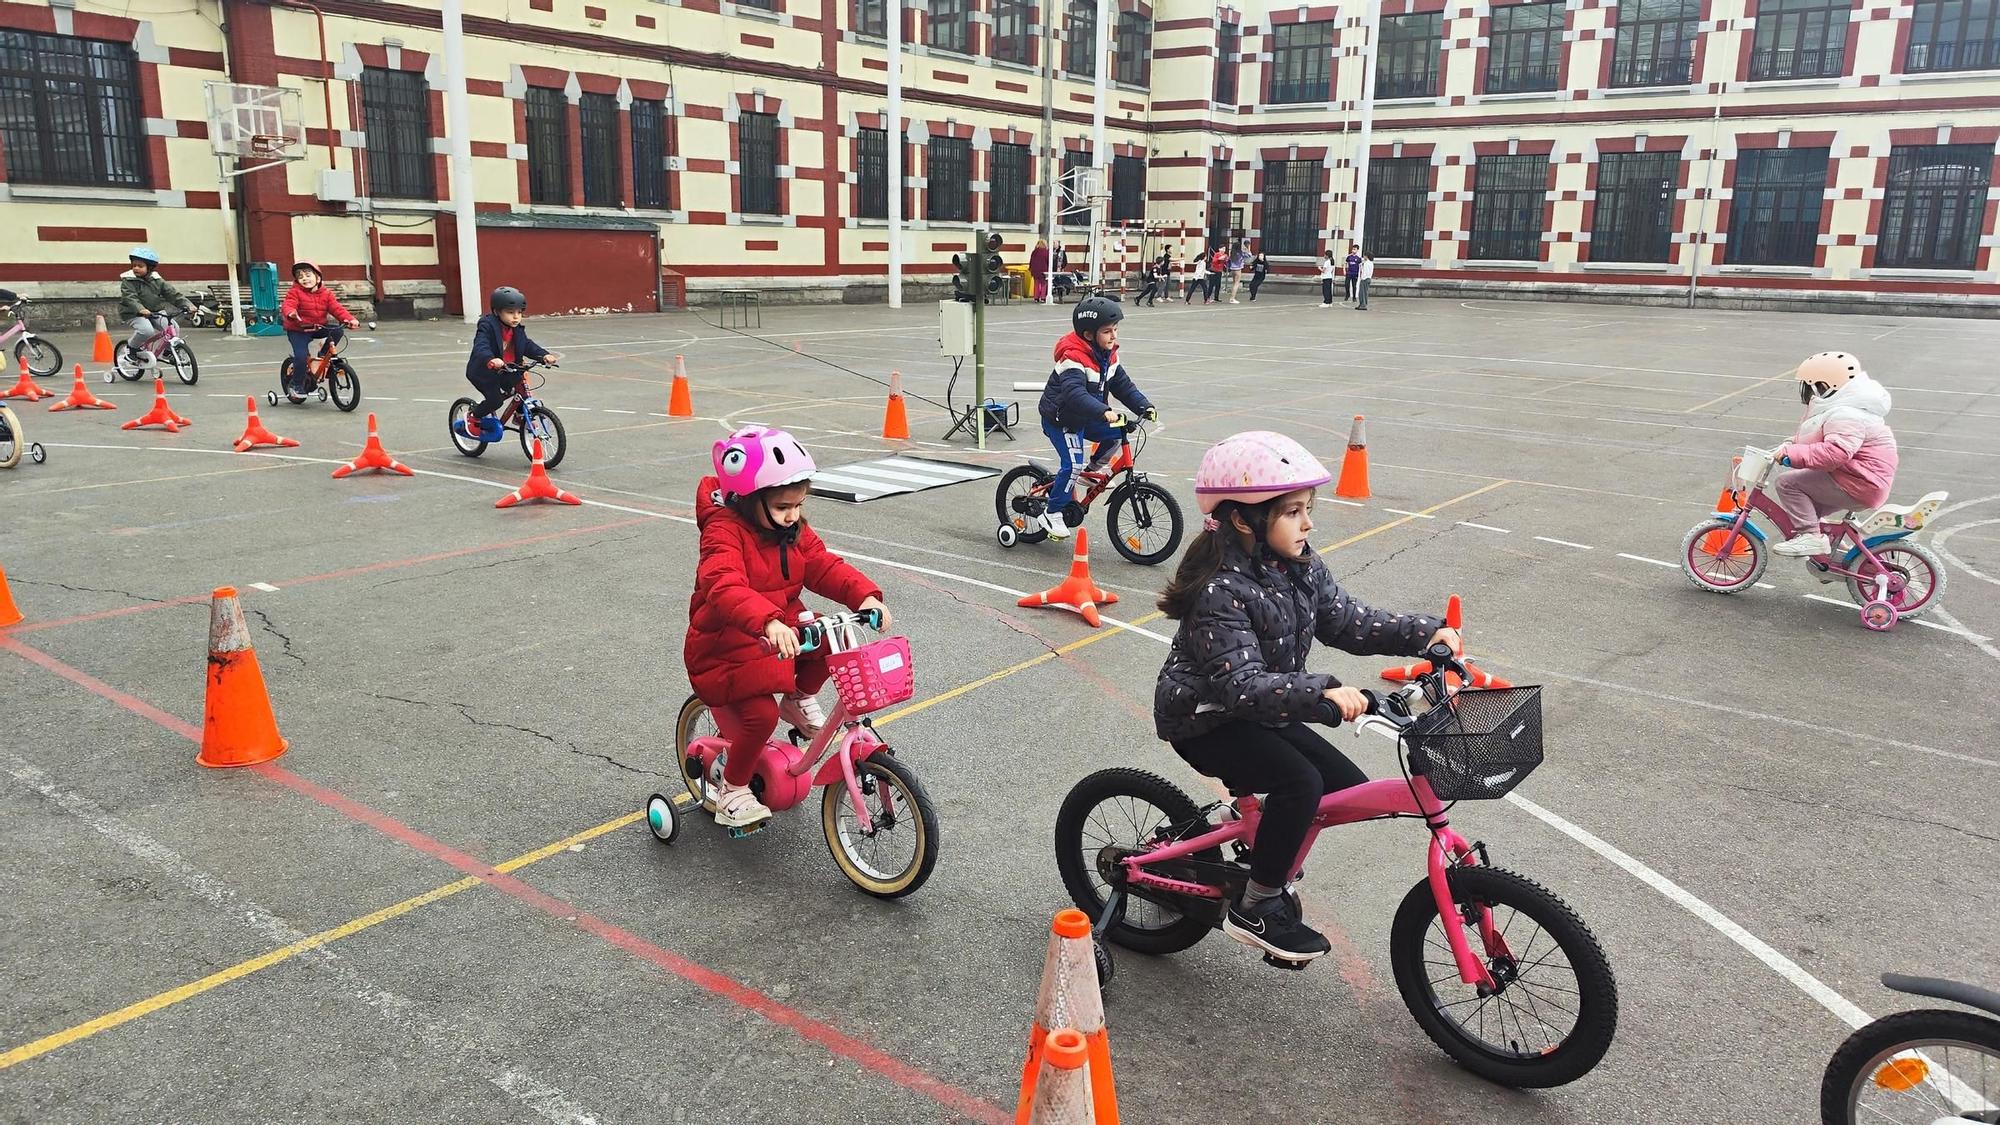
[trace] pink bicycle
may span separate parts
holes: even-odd
[[[1618,1004],[1614,976],[1597,938],[1562,899],[1524,876],[1490,865],[1485,844],[1469,842],[1449,826],[1446,814],[1456,800],[1500,798],[1542,761],[1539,687],[1457,691],[1448,685],[1447,672],[1469,679],[1466,667],[1441,644],[1427,654],[1434,670],[1392,694],[1371,697],[1370,712],[1354,725],[1398,740],[1407,760],[1403,777],[1370,781],[1326,795],[1293,867],[1294,879],[1324,828],[1384,819],[1420,818],[1430,832],[1426,875],[1405,894],[1390,928],[1390,958],[1401,997],[1427,1036],[1468,1070],[1509,1087],[1541,1088],[1573,1082],[1601,1061],[1614,1036]],[[1178,787],[1151,772],[1119,767],[1090,774],[1066,796],[1056,823],[1057,864],[1074,903],[1094,920],[1100,976],[1113,968],[1105,940],[1144,954],[1167,954],[1190,947],[1221,925],[1227,904],[1241,894],[1248,877],[1247,857],[1262,809],[1253,793],[1199,807]],[[1268,963],[1293,970],[1308,965],[1265,955]],[[1430,708],[1411,712],[1420,694]]]
[[[775,814],[800,804],[816,787],[822,789],[821,823],[829,849],[841,872],[863,892],[890,900],[915,892],[931,875],[939,853],[936,809],[914,773],[877,734],[868,715],[909,699],[914,689],[908,638],[897,636],[863,644],[860,627],[880,628],[880,614],[874,610],[803,620],[799,629],[802,651],[826,650],[838,701],[818,735],[804,747],[800,732],[792,729],[790,742],[772,738],[761,755],[750,787]],[[728,746],[706,705],[691,695],[681,708],[676,727],[677,759],[690,796],[707,813],[714,813],[713,789],[720,784]],[[658,839],[671,844],[679,833],[678,809],[673,798],[654,792],[645,803],[648,827]]]
[[[27,365],[30,374],[37,378],[46,378],[59,372],[62,367],[62,354],[55,344],[36,335],[27,323],[27,312],[31,303],[30,299],[8,290],[0,289],[0,318],[12,317],[15,324],[0,333],[0,349],[10,342],[14,342],[14,354],[18,361]]]
[[[190,306],[178,312],[156,314],[156,320],[164,322],[160,330],[142,344],[136,356],[130,355],[122,345],[117,348],[112,366],[104,372],[103,380],[109,384],[119,377],[129,381],[136,381],[150,374],[157,374],[161,364],[171,366],[180,382],[187,385],[195,385],[199,376],[198,362],[192,350],[180,334],[180,321],[187,318],[201,324],[210,316],[209,310],[201,306]]]
[[[1871,511],[1843,513],[1838,521],[1824,521],[1818,529],[1829,537],[1830,552],[1803,561],[1822,584],[1845,578],[1850,597],[1859,608],[1863,625],[1872,631],[1888,631],[1900,618],[1914,618],[1937,606],[1946,585],[1946,570],[1932,550],[1909,537],[1928,525],[1949,494],[1935,490],[1910,505],[1884,505]],[[1684,575],[1699,589],[1730,595],[1753,587],[1767,567],[1771,551],[1765,532],[1749,517],[1760,512],[1788,539],[1802,531],[1763,489],[1774,469],[1773,451],[1746,446],[1734,463],[1725,489],[1736,511],[1718,513],[1692,527],[1681,541],[1680,556]]]

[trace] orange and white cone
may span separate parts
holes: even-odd
[[[1016,1115],[1016,1122],[1043,1121],[1116,1125],[1119,1120],[1103,1007],[1089,918],[1077,909],[1065,909],[1054,916],[1036,1003]],[[1078,1116],[1040,1116],[1044,1102],[1082,1113]],[[1061,1085],[1053,1091],[1046,1085],[1052,1078]],[[1051,1062],[1058,1073],[1051,1075]]]
[[[197,764],[213,768],[255,765],[274,759],[285,752],[289,744],[279,733],[262,673],[233,587],[221,587],[213,592],[202,737]]]
[[[331,475],[333,479],[341,479],[359,471],[372,470],[391,472],[406,476],[413,476],[414,472],[389,455],[380,440],[376,415],[371,412],[367,419],[367,434],[363,451],[351,462],[334,470]],[[254,416],[254,401],[251,409]]]
[[[96,327],[93,342],[93,363],[111,363],[114,358],[114,346],[107,328],[105,317],[101,314],[96,317]]]
[[[73,409],[117,409],[115,404],[99,399],[91,392],[86,382],[82,365],[77,363],[74,367],[74,385],[68,397],[50,407],[51,412],[60,412]]]
[[[1048,1034],[1040,1066],[1032,1086],[1032,1098],[1015,1120],[1026,1125],[1092,1125],[1092,1107],[1087,1075],[1087,1047],[1085,1037],[1075,1029],[1062,1028]]]
[[[295,439],[274,435],[260,421],[255,396],[246,396],[247,420],[245,433],[234,444],[235,451],[244,452],[260,446],[277,447],[297,447],[301,444]]]
[[[910,433],[902,387],[901,373],[892,371],[889,395],[885,412],[882,435],[886,440],[909,440]]]
[[[1367,499],[1371,496],[1369,485],[1364,416],[1355,415],[1335,491],[1335,496],[1351,499]]]
[[[30,402],[38,401],[42,398],[55,396],[55,392],[45,390],[33,382],[29,367],[29,362],[25,355],[20,358],[19,367],[20,372],[19,379],[13,387],[0,393],[0,399],[22,398]]]
[[[1095,586],[1088,573],[1087,530],[1081,526],[1074,530],[1074,550],[1071,571],[1062,582],[1048,590],[1021,598],[1016,604],[1021,607],[1035,607],[1050,606],[1070,609],[1080,614],[1093,629],[1101,625],[1101,617],[1096,606],[1115,604],[1118,600],[1117,595]]]
[[[1732,515],[1740,509],[1730,488],[1721,489],[1714,511],[1721,514]],[[1704,537],[1702,549],[1711,555],[1718,554],[1729,534],[1725,529],[1711,532]],[[1730,557],[1739,557],[1749,553],[1750,548],[1745,539],[1746,535],[1738,535],[1736,541],[1731,547]]]
[[[512,493],[496,502],[495,508],[508,508],[528,500],[546,499],[569,505],[582,505],[580,498],[556,486],[548,475],[544,462],[543,448],[540,439],[535,439],[533,444],[531,469],[525,482]]]
[[[1431,673],[1433,669],[1431,662],[1424,660],[1383,670],[1379,675],[1383,680],[1391,682],[1408,682]],[[1476,689],[1500,689],[1514,686],[1511,682],[1487,672],[1473,664],[1469,658],[1460,657],[1470,676],[1469,686]],[[1456,630],[1462,629],[1462,602],[1459,595],[1453,593],[1448,599],[1445,620],[1446,627]],[[1457,686],[1462,682],[1456,672],[1447,672],[1446,679],[1449,686]]]
[[[137,419],[128,420],[121,425],[121,430],[131,430],[154,425],[160,426],[170,433],[178,433],[180,428],[193,425],[190,420],[175,413],[170,406],[165,391],[163,378],[156,378],[156,397],[154,406],[147,414]]]
[[[675,371],[670,394],[669,417],[692,417],[694,412],[691,401],[691,393],[683,355],[677,354],[675,358]]]
[[[0,629],[23,621],[23,615],[15,604],[6,580],[4,569],[0,569]]]

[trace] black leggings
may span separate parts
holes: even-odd
[[[1171,745],[1194,769],[1223,781],[1234,793],[1268,793],[1250,857],[1250,878],[1267,887],[1281,887],[1294,876],[1293,866],[1322,796],[1368,781],[1368,776],[1310,726],[1296,723],[1276,728],[1236,720],[1202,736],[1172,741]]]
[[[471,414],[474,418],[481,418],[491,415],[500,408],[520,385],[521,377],[519,373],[502,370],[487,369],[467,376],[474,388],[482,393],[483,399],[472,407]]]
[[[1254,302],[1257,298],[1259,288],[1264,282],[1266,274],[1252,273],[1249,285],[1249,292],[1250,300]]]

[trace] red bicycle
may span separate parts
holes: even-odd
[[[1127,560],[1142,565],[1156,565],[1170,559],[1180,544],[1184,530],[1183,516],[1174,496],[1136,467],[1136,458],[1145,446],[1145,426],[1142,420],[1123,415],[1114,425],[1130,433],[1115,456],[1098,469],[1079,472],[1076,480],[1087,488],[1081,500],[1070,500],[1062,515],[1070,528],[1083,524],[1091,506],[1108,489],[1111,493],[1106,519],[1107,529],[1115,549]],[[1053,471],[1033,461],[1010,470],[1000,478],[996,491],[997,540],[1004,547],[1042,542],[1048,535],[1037,523],[1048,505]],[[1095,462],[1104,445],[1093,446],[1091,460]]]

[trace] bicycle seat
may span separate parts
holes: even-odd
[[[1865,536],[1899,530],[1914,531],[1922,528],[1948,498],[1948,491],[1935,491],[1926,494],[1913,504],[1905,505],[1886,504],[1871,510],[1850,514],[1849,518]]]

